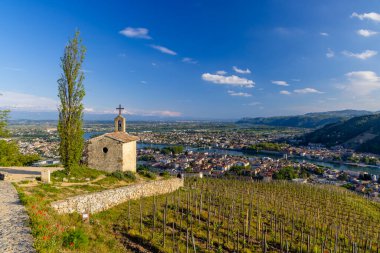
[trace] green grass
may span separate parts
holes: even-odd
[[[50,202],[71,196],[96,191],[104,190],[104,188],[99,186],[83,185],[76,185],[68,187],[62,187],[39,183],[37,186],[25,188],[21,185],[14,184],[18,191],[21,203],[26,207],[30,220],[30,225],[34,239],[34,246],[37,252],[97,252],[101,253],[116,252],[125,252],[123,247],[113,235],[112,231],[96,222],[87,223],[83,222],[81,216],[77,213],[72,214],[58,215],[50,206]]]
[[[139,177],[135,173],[123,172],[123,179],[119,179],[118,176],[85,168],[82,171],[73,171],[70,176],[75,176],[76,180],[69,186],[63,186],[60,180],[54,181],[50,184],[46,184],[39,182],[35,185],[30,186],[23,183],[13,183],[19,194],[21,202],[25,206],[30,218],[30,224],[34,240],[34,245],[38,253],[39,252],[125,252],[125,250],[119,239],[115,237],[109,218],[103,221],[91,218],[90,222],[83,222],[79,214],[72,214],[58,215],[50,206],[51,202],[82,194],[96,192],[123,186],[130,184],[135,181],[142,182],[148,180],[143,177]],[[105,177],[95,182],[81,181],[85,176],[94,179],[99,178],[100,174]],[[66,175],[61,170],[52,175],[62,180]]]
[[[112,176],[108,176],[104,178],[95,182],[94,183],[94,184],[99,185],[110,185],[117,184],[120,180],[121,182],[121,180],[115,177]]]
[[[83,250],[87,248],[89,243],[89,239],[87,235],[84,231],[83,229],[71,229],[63,233],[63,247],[73,249],[81,249]]]
[[[68,175],[66,170],[62,170],[56,171],[51,174],[52,181],[60,182],[64,182],[64,178],[69,182],[85,182],[87,178],[88,179],[93,180],[100,176],[101,175],[106,175],[107,173],[105,172],[89,168],[84,166],[79,166],[81,167],[74,168],[71,170],[69,175]]]

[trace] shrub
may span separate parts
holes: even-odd
[[[112,176],[120,180],[123,180],[125,178],[125,174],[124,176],[123,172],[119,171],[114,171],[116,172],[112,172],[111,175]]]
[[[147,170],[139,170],[138,172],[141,176],[151,179],[156,179],[156,175],[153,173]]]
[[[28,203],[28,199],[27,195],[24,194],[26,193],[20,192],[18,193],[20,201],[22,205],[26,205]]]
[[[63,246],[69,248],[77,249],[86,247],[88,245],[89,241],[87,236],[82,229],[74,229],[68,231],[63,234]]]
[[[161,177],[168,178],[170,177],[170,173],[168,171],[164,171],[159,174]]]
[[[137,167],[137,172],[145,170],[149,170],[149,167],[148,167],[144,165],[140,165],[140,163]]]
[[[128,171],[124,172],[124,174],[125,178],[131,181],[135,181],[136,180],[136,176],[133,172],[129,171]]]

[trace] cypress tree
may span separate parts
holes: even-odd
[[[84,76],[83,71],[81,71],[81,67],[84,60],[86,50],[79,36],[79,31],[76,31],[74,36],[68,43],[65,48],[61,63],[62,72],[61,76],[58,80],[58,96],[60,100],[59,111],[58,134],[59,132],[60,143],[59,152],[61,157],[61,161],[66,170],[69,175],[71,170],[79,165],[82,155],[84,144],[82,124],[83,126],[83,106],[82,101],[85,95],[85,92],[83,84]]]

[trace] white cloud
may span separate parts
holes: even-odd
[[[232,67],[235,72],[242,74],[250,74],[251,72],[248,68],[245,70],[237,68],[239,67],[234,66]]]
[[[182,116],[182,114],[181,112],[166,110],[156,110],[152,111],[144,111],[138,114],[145,116],[153,116],[170,117],[178,117]]]
[[[345,89],[352,92],[353,94],[358,95],[367,95],[371,93],[372,91],[379,90],[380,88],[380,78],[375,72],[371,71],[352,71],[354,72],[350,72],[345,75],[347,77],[348,83],[342,86]]]
[[[245,97],[251,97],[252,95],[248,93],[242,92],[237,92],[229,90],[228,93],[230,96],[234,96]]]
[[[10,67],[5,67],[2,69],[6,70],[18,72],[22,72],[24,70],[20,68]]]
[[[320,35],[323,36],[329,36],[329,34],[325,32],[321,32]]]
[[[202,79],[206,81],[212,82],[218,84],[228,85],[237,86],[248,88],[250,88],[254,87],[255,83],[254,81],[244,78],[239,77],[235,75],[227,76],[220,75],[207,73],[203,73],[205,74],[202,74]]]
[[[223,70],[218,70],[220,71],[216,71],[216,74],[220,75],[224,75],[228,73],[227,72]]]
[[[9,109],[13,111],[40,112],[57,112],[59,101],[49,98],[35,95],[31,94],[8,91],[0,91],[0,109]],[[178,117],[182,116],[182,112],[167,110],[156,110],[134,109],[123,110],[126,114],[135,115],[148,116],[171,117]],[[114,114],[116,110],[98,110],[91,107],[87,107],[83,108],[85,113],[94,114]]]
[[[280,91],[280,94],[285,95],[290,95],[291,93],[291,92],[284,90]]]
[[[329,48],[327,50],[326,57],[329,58],[333,58],[335,55],[334,51]]]
[[[125,109],[124,108],[123,113],[129,115],[148,116],[170,117],[178,117],[182,116],[182,113],[180,112],[168,110],[155,110],[135,109]],[[86,110],[84,111],[90,114],[112,114],[119,113],[115,110],[106,109],[102,110],[97,110],[90,108],[89,109],[91,110]]]
[[[172,50],[169,49],[165,47],[157,45],[151,45],[151,47],[163,53],[171,55],[177,55],[177,53]]]
[[[272,81],[272,83],[280,86],[289,86],[289,84],[285,81],[278,80],[276,81]]]
[[[318,94],[324,93],[313,88],[305,88],[303,89],[295,89],[294,92],[300,94],[318,93],[320,93]]]
[[[348,57],[353,57],[359,59],[365,60],[374,56],[377,55],[377,51],[371,50],[366,50],[361,53],[354,53],[347,51],[343,51],[342,54]]]
[[[148,35],[149,31],[148,29],[144,28],[136,28],[128,27],[118,32],[121,34],[127,37],[134,38],[150,39],[152,38]]]
[[[167,110],[155,110],[137,109],[129,109],[128,112],[128,114],[132,115],[149,116],[169,117],[178,117],[182,116],[182,113],[177,111]]]
[[[197,64],[197,61],[193,59],[188,57],[184,57],[182,60],[182,62],[194,64]]]
[[[362,36],[364,37],[368,37],[373,36],[377,34],[378,34],[378,32],[370,30],[364,29],[359,29],[361,30],[357,30],[357,34]]]
[[[294,27],[276,27],[274,30],[274,32],[282,36],[286,36],[299,35],[304,33],[305,32],[301,29]]]
[[[1,96],[0,101],[0,108],[15,110],[36,111],[57,111],[58,105],[58,101],[50,98],[24,93],[15,92],[9,91],[0,91]]]
[[[87,108],[89,107],[85,107],[83,111],[86,112],[87,112],[91,113],[95,111],[94,108],[89,108],[91,107]]]
[[[252,102],[247,104],[247,105],[251,106],[255,106],[263,104],[260,102]]]
[[[370,20],[377,22],[380,22],[380,14],[375,12],[374,12],[359,14],[355,12],[353,13],[352,13],[351,17],[355,17],[361,20],[367,19]]]

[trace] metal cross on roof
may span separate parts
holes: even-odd
[[[118,108],[115,109],[119,110],[119,115],[121,115],[121,113],[124,108],[121,107],[121,105],[120,103]]]

